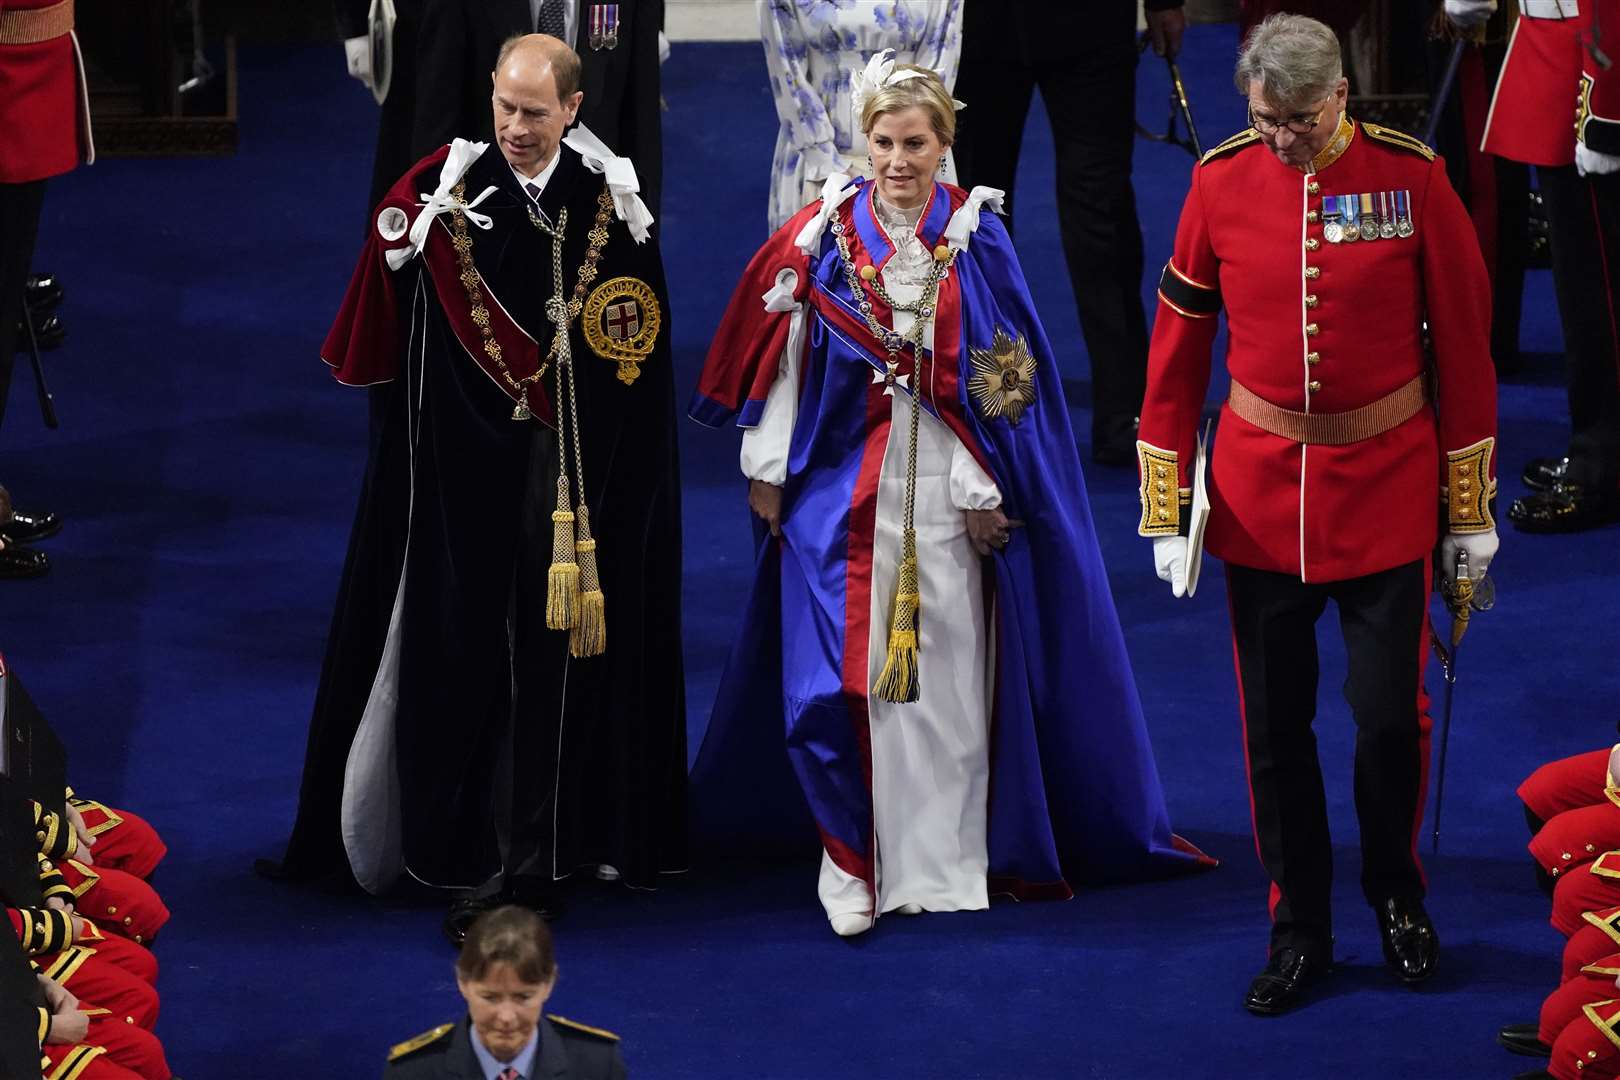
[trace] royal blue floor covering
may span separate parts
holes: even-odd
[[[158,1029],[186,1080],[376,1076],[388,1046],[458,1013],[437,904],[316,894],[255,878],[254,857],[279,855],[292,815],[309,710],[364,455],[365,398],[333,384],[315,353],[346,283],[363,230],[374,110],[333,47],[243,51],[241,152],[232,159],[105,161],[50,185],[37,265],[66,279],[69,341],[47,359],[64,425],[43,430],[21,371],[0,445],[0,475],[23,507],[50,505],[68,518],[46,579],[0,586],[0,646],[73,748],[76,786],[151,817],[173,849],[157,880],[175,916],[159,944],[164,1010]],[[1210,572],[1196,599],[1173,602],[1136,530],[1134,473],[1088,469],[1091,496],[1176,827],[1224,863],[1201,877],[1084,892],[1068,903],[995,903],[988,912],[890,919],[852,943],[831,934],[815,900],[815,865],[704,864],[650,896],[593,884],[556,926],[562,966],[555,1010],[621,1032],[636,1077],[1508,1077],[1525,1065],[1491,1043],[1500,1022],[1530,1018],[1556,980],[1558,939],[1531,879],[1514,785],[1539,761],[1611,742],[1616,718],[1617,531],[1539,539],[1504,530],[1498,605],[1467,638],[1450,756],[1443,855],[1430,861],[1431,909],[1446,947],[1438,975],[1419,991],[1398,988],[1385,970],[1359,890],[1342,654],[1332,613],[1324,621],[1320,739],[1338,844],[1338,972],[1310,1006],[1280,1019],[1251,1018],[1238,1000],[1265,956],[1264,880],[1252,850],[1221,575]],[[666,69],[664,241],[683,394],[741,266],[762,237],[767,173],[776,123],[757,46],[678,45]],[[741,603],[751,549],[734,434],[683,427],[686,576],[685,651],[695,752]],[[1085,432],[1087,367],[1055,231],[1049,130],[1031,120],[1019,188],[1018,235],[1026,272],[1071,384],[1077,431]],[[1525,306],[1531,375],[1502,389],[1501,470],[1504,507],[1525,457],[1561,447],[1567,416],[1554,355],[1561,347],[1546,274],[1533,274]],[[1227,77],[1236,36],[1224,26],[1191,33],[1186,63],[1207,144],[1240,128],[1242,111]],[[1140,142],[1136,168],[1151,283],[1166,255],[1192,159]],[[1163,67],[1145,66],[1140,115],[1161,123]]]

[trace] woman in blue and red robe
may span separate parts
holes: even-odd
[[[762,544],[753,592],[693,776],[699,818],[711,844],[780,841],[802,805],[782,791],[801,790],[823,846],[820,899],[838,934],[861,933],[882,913],[982,909],[993,891],[1029,897],[1069,897],[1071,882],[1155,875],[1212,862],[1172,833],[1135,685],[1098,548],[1059,374],[1004,226],[980,209],[1002,193],[933,182],[934,167],[955,130],[952,101],[934,73],[878,59],[866,73],[856,108],[873,153],[875,180],[830,179],[821,198],[781,228],[750,262],[712,345],[690,413],[709,427],[732,420],[744,430],[742,461],[754,506],[773,526]],[[915,701],[873,691],[895,656],[893,610],[907,524],[914,528],[918,604]],[[914,512],[907,519],[907,462],[914,468]],[[786,756],[775,723],[764,717],[785,714]],[[890,351],[893,334],[920,341]],[[911,435],[913,402],[923,410]]]

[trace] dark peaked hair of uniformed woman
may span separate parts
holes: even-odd
[[[538,984],[550,981],[556,974],[553,940],[543,919],[528,908],[508,905],[491,910],[478,917],[468,930],[456,967],[458,977],[465,982],[482,981],[499,965],[509,966],[517,978],[525,983]]]

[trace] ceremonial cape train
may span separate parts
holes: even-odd
[[[1004,514],[1025,523],[993,561],[994,682],[990,745],[989,864],[992,887],[1022,896],[1067,896],[1069,882],[1155,875],[1210,861],[1172,833],[1132,673],[1095,535],[1059,375],[1004,226],[986,213],[940,286],[933,353],[900,362],[927,411],[946,423],[1000,488]],[[798,410],[784,488],[784,540],[762,542],[752,593],[692,777],[702,833],[733,850],[780,850],[812,835],[804,824],[804,802],[829,855],[847,872],[872,881],[874,862],[866,648],[882,648],[887,628],[868,626],[876,482],[889,436],[891,405],[874,379],[886,353],[867,328],[846,280],[829,226],[807,254],[795,242],[823,211],[817,202],[786,224],[750,262],[718,332],[689,411],[703,425],[756,425],[790,335],[791,315],[761,299],[794,271],[796,301],[809,301]],[[972,350],[1006,352],[998,339],[1025,342],[1035,361],[1035,396],[1017,424],[984,415],[970,393]],[[856,180],[857,188],[829,217],[843,226],[857,267],[882,266],[894,250],[874,217],[871,183]],[[946,243],[947,224],[969,198],[958,188],[937,183],[917,229],[928,247]],[[876,299],[878,321],[892,327],[892,312]],[[779,718],[786,709],[786,756]]]
[[[602,656],[570,657],[567,632],[545,629],[545,607],[558,469],[557,419],[569,416],[550,371],[527,395],[536,418],[516,421],[508,374],[520,379],[537,369],[554,334],[543,307],[552,294],[552,241],[529,220],[529,201],[498,150],[458,141],[415,166],[374,212],[373,228],[321,357],[350,385],[387,384],[388,414],[372,451],[340,589],[310,731],[299,810],[283,871],[298,878],[346,868],[374,892],[404,871],[435,885],[474,886],[502,868],[493,818],[503,812],[497,765],[510,760],[511,816],[528,813],[544,872],[562,876],[578,865],[611,864],[632,884],[653,884],[658,872],[685,867],[685,716],[679,628],[680,522],[667,296],[657,243],[635,243],[624,220],[611,212],[596,277],[570,330],[586,490],[606,606],[607,648]],[[573,295],[605,183],[566,143],[539,205],[553,223],[568,214],[562,265],[565,295]],[[462,175],[473,272],[460,268],[452,214],[427,212],[446,192],[441,172]],[[634,340],[653,343],[631,382],[599,350]],[[468,280],[478,283],[483,313],[468,298]],[[501,358],[483,346],[483,319]]]

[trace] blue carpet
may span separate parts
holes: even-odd
[[[72,747],[78,787],[149,815],[173,849],[157,880],[175,915],[161,945],[164,1036],[173,1066],[189,1079],[375,1076],[388,1046],[457,1012],[436,904],[319,895],[257,880],[252,859],[279,853],[291,820],[309,710],[363,459],[365,400],[333,385],[315,354],[350,272],[363,228],[374,111],[333,48],[243,51],[241,153],[232,160],[111,160],[50,185],[37,264],[66,278],[69,344],[47,358],[64,427],[43,431],[22,373],[0,445],[0,475],[25,507],[48,504],[68,517],[47,579],[0,587],[0,644]],[[853,944],[832,937],[814,899],[814,864],[702,867],[651,896],[603,886],[583,890],[558,928],[562,971],[556,1011],[623,1032],[633,1073],[641,1078],[1509,1076],[1521,1066],[1490,1042],[1498,1023],[1530,1018],[1556,978],[1557,939],[1532,884],[1513,787],[1536,763],[1611,740],[1620,680],[1614,658],[1620,610],[1614,531],[1572,538],[1502,537],[1500,605],[1468,637],[1450,765],[1444,855],[1430,863],[1433,912],[1446,945],[1441,973],[1420,992],[1398,989],[1386,975],[1359,891],[1349,767],[1353,727],[1336,692],[1345,668],[1331,618],[1326,623],[1319,732],[1339,845],[1338,974],[1313,1006],[1275,1021],[1248,1017],[1237,1001],[1265,954],[1264,880],[1252,851],[1220,574],[1193,601],[1172,603],[1135,531],[1134,477],[1092,469],[1087,477],[1177,829],[1226,861],[1217,872],[1174,882],[1090,891],[1065,904],[996,904],[989,912],[892,920]],[[666,68],[665,256],[672,282],[679,387],[688,388],[736,275],[761,237],[774,117],[757,46],[680,45]],[[732,634],[751,557],[735,437],[685,426],[686,644],[694,751]],[[1018,238],[1035,297],[1081,402],[1088,372],[1055,232],[1049,129],[1034,118],[1020,176]],[[1523,459],[1561,447],[1567,416],[1553,358],[1561,347],[1548,281],[1535,273],[1527,294],[1524,348],[1542,359],[1502,396],[1502,502],[1514,497]],[[1194,28],[1186,66],[1206,143],[1241,127],[1241,103],[1228,83],[1232,28]],[[1191,162],[1181,151],[1139,143],[1137,178],[1150,269],[1165,259]],[[1141,116],[1162,122],[1163,70],[1144,68]]]

